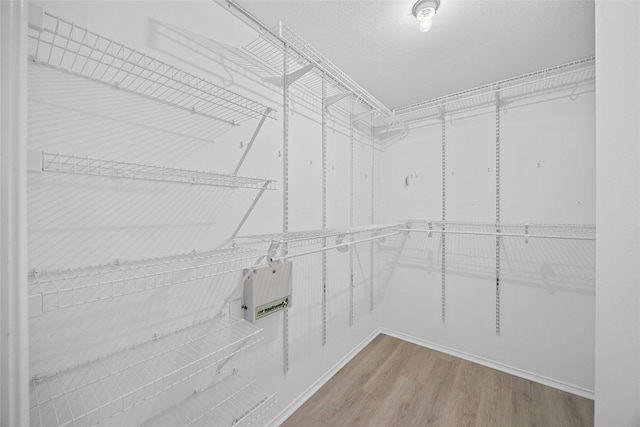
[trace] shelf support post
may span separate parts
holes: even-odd
[[[289,205],[288,200],[288,143],[289,98],[288,67],[288,51],[289,47],[286,42],[283,47],[283,75],[282,79],[283,85],[283,148],[282,152],[283,162],[283,233],[288,233],[288,209]],[[283,309],[283,371],[286,375],[289,369],[289,308]],[[282,251],[283,257],[287,255],[288,248],[285,242],[282,247]],[[282,23],[280,22],[280,31]]]
[[[326,97],[326,81],[325,74],[323,71],[322,76],[322,103],[323,103],[321,115],[322,125],[322,187],[322,230],[326,229],[327,225],[327,151],[326,118],[328,106],[325,105]],[[327,339],[327,255],[326,251],[322,251],[322,345],[325,347]],[[322,239],[322,248],[326,247],[327,241],[326,237]]]
[[[495,329],[496,335],[500,335],[500,316],[501,312],[500,303],[500,256],[501,252],[500,231],[500,178],[501,180],[500,171],[500,110],[501,106],[500,93],[500,87],[496,85],[495,99],[496,97],[495,118],[495,182],[496,186],[495,207],[496,229],[495,247],[496,247],[495,264],[496,275],[495,298]]]
[[[0,70],[2,77],[0,83],[0,265],[0,357],[0,425],[4,427],[29,425],[29,342],[28,335],[27,240],[27,68],[27,2],[20,0],[0,2]]]

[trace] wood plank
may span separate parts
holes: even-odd
[[[356,356],[282,425],[288,427],[394,426],[547,426],[593,426],[593,401],[461,359],[381,334]]]

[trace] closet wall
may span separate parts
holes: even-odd
[[[444,274],[442,270],[442,235],[408,232],[399,240],[403,249],[399,258],[390,260],[393,272],[383,298],[386,309],[381,318],[382,327],[399,336],[579,394],[593,398],[594,368],[595,241],[501,237],[499,296],[496,302],[496,238],[490,235],[446,234]],[[501,223],[519,225],[501,232],[523,234],[525,224],[595,224],[595,108],[594,85],[576,92],[575,88],[519,100],[502,107],[497,117],[495,105],[465,113],[446,115],[444,120],[433,120],[413,129],[405,141],[390,147],[382,156],[381,218],[387,222],[409,219],[442,220],[444,202],[446,220],[464,222],[467,226],[448,226],[453,230],[470,229],[476,223],[496,223],[496,141],[499,137],[499,206]],[[475,228],[475,232],[492,232],[490,225]]]
[[[281,75],[265,67],[245,48],[257,39],[257,33],[214,2],[96,2],[33,2],[47,12],[164,61],[260,104],[275,110],[263,123],[245,159],[241,160],[260,122],[261,114],[241,118],[221,109],[225,122],[190,111],[118,88],[115,82],[104,84],[47,66],[44,60],[29,65],[29,150],[49,153],[73,156],[227,174],[239,166],[238,175],[258,178],[250,187],[196,185],[151,179],[136,179],[35,171],[41,164],[36,156],[28,177],[29,231],[29,267],[42,280],[50,272],[92,268],[101,265],[120,265],[147,259],[214,250],[224,245],[241,223],[238,236],[264,235],[283,231],[283,134],[288,133],[288,231],[297,231],[371,224],[374,164],[380,155],[372,150],[368,128],[350,129],[343,114],[359,107],[348,96],[332,107],[326,119],[326,151],[323,165],[321,92],[303,93],[292,85],[287,129],[283,127]],[[130,372],[129,378],[140,377],[143,384],[137,392],[117,399],[98,412],[76,398],[74,380],[55,391],[42,391],[49,380],[35,382],[41,391],[32,395],[31,423],[47,425],[76,416],[81,424],[102,421],[116,425],[139,424],[237,370],[244,376],[258,379],[261,387],[251,385],[246,388],[264,391],[259,424],[265,423],[304,394],[378,329],[378,314],[371,304],[372,244],[354,245],[349,253],[328,251],[326,262],[326,304],[323,312],[323,261],[320,252],[293,260],[293,303],[285,320],[282,312],[261,320],[247,338],[216,353],[218,364],[195,363],[198,373],[159,393],[164,384],[174,380],[147,369]],[[189,280],[175,272],[176,285],[51,311],[30,318],[30,375],[48,378],[82,363],[121,353],[112,363],[130,363],[133,352],[123,350],[171,333],[219,316],[232,319],[240,313],[243,271],[264,255],[267,245],[255,239],[242,240],[257,250],[215,265],[220,270],[204,279]],[[254,408],[238,408],[233,415],[240,424],[252,421]],[[196,417],[195,408],[185,404],[181,413]],[[221,388],[224,400],[240,388]],[[323,216],[323,166],[325,170],[326,208]],[[265,179],[277,181],[261,194]],[[224,332],[222,339],[233,343],[233,332]],[[52,412],[50,398],[60,406]],[[167,366],[180,361],[166,359]],[[194,355],[180,354],[187,360]]]

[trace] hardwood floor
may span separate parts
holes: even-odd
[[[282,427],[384,426],[593,426],[593,401],[442,353],[384,335],[379,335],[287,420]]]

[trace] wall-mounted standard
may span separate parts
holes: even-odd
[[[418,0],[414,5],[412,9],[412,13],[420,23],[419,29],[423,32],[427,32],[431,29],[433,24],[432,21],[433,16],[435,15],[440,5],[440,0]]]

